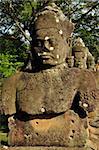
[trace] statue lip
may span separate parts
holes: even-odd
[[[49,59],[53,57],[49,55],[41,55],[41,58],[45,59]]]
[[[54,58],[54,57],[51,53],[47,52],[41,52],[43,53],[38,53],[38,56],[42,57],[44,59]]]

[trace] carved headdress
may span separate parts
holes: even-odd
[[[34,34],[36,30],[42,30],[42,32],[48,32],[46,31],[52,29],[56,29],[60,32],[58,33],[61,34],[65,37],[66,37],[66,39],[70,37],[72,32],[73,32],[74,28],[74,24],[68,20],[66,16],[63,13],[59,7],[54,3],[48,3],[50,4],[46,6],[38,13],[36,15],[34,23],[34,30],[33,34]]]
[[[68,40],[71,36],[72,33],[74,29],[74,27],[73,23],[68,20],[61,10],[55,3],[52,2],[45,6],[41,11],[36,14],[34,21],[33,28],[32,45],[32,49],[31,49],[34,60],[34,66],[38,66],[42,65],[42,63],[45,67],[45,63],[48,65],[53,66],[55,65],[64,63],[69,51],[69,47]],[[42,60],[41,53],[49,50],[50,51],[50,55],[53,55],[53,59],[47,59],[43,61],[44,57]],[[36,62],[37,64],[37,65],[35,64]],[[38,67],[34,67],[36,68]],[[45,56],[45,53],[44,54]]]

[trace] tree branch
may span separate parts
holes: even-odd
[[[3,38],[9,40],[13,40],[14,41],[18,39],[14,36],[12,35],[5,35],[7,34],[0,36],[0,38]]]
[[[30,42],[31,42],[31,38],[30,40],[29,36],[26,35],[26,34],[20,25],[20,24],[15,18],[14,21],[21,32],[26,39]]]
[[[86,13],[82,14],[80,18],[74,21],[78,23],[76,24],[79,24],[79,21],[86,17],[88,13],[92,11],[94,9],[99,5],[99,3],[95,3]]]
[[[31,42],[31,38],[29,38],[29,35],[28,37],[22,28],[19,22],[15,16],[14,17],[10,14],[12,14],[11,11],[12,11],[13,13],[14,9],[11,3],[9,5],[9,9],[11,10],[9,14],[8,12],[8,14],[13,20],[23,35],[29,42]]]

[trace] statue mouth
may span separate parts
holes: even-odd
[[[49,55],[41,55],[41,58],[45,60],[50,59],[51,59],[53,58]]]
[[[37,55],[43,59],[53,59],[54,57],[52,54],[47,52],[42,52],[44,53],[37,53],[39,54]]]

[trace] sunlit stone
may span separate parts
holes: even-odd
[[[3,146],[4,149],[8,149],[8,146]]]
[[[54,47],[50,47],[50,51],[54,50]]]
[[[41,56],[40,52],[39,54],[38,52],[38,56]]]
[[[47,36],[46,35],[45,40],[48,40],[50,38]]]
[[[87,108],[88,106],[89,105],[85,103],[84,102],[83,107]]]
[[[59,55],[55,56],[58,58],[56,59],[59,59]]]
[[[42,107],[41,110],[41,112],[45,113],[43,112],[45,112],[45,108]]]
[[[63,32],[62,29],[61,31],[60,29],[59,34],[61,34],[62,36]]]
[[[48,52],[43,52],[43,55],[46,55],[47,53]]]
[[[58,17],[56,20],[57,24],[59,21]]]
[[[46,62],[46,60],[43,60],[43,62]]]

